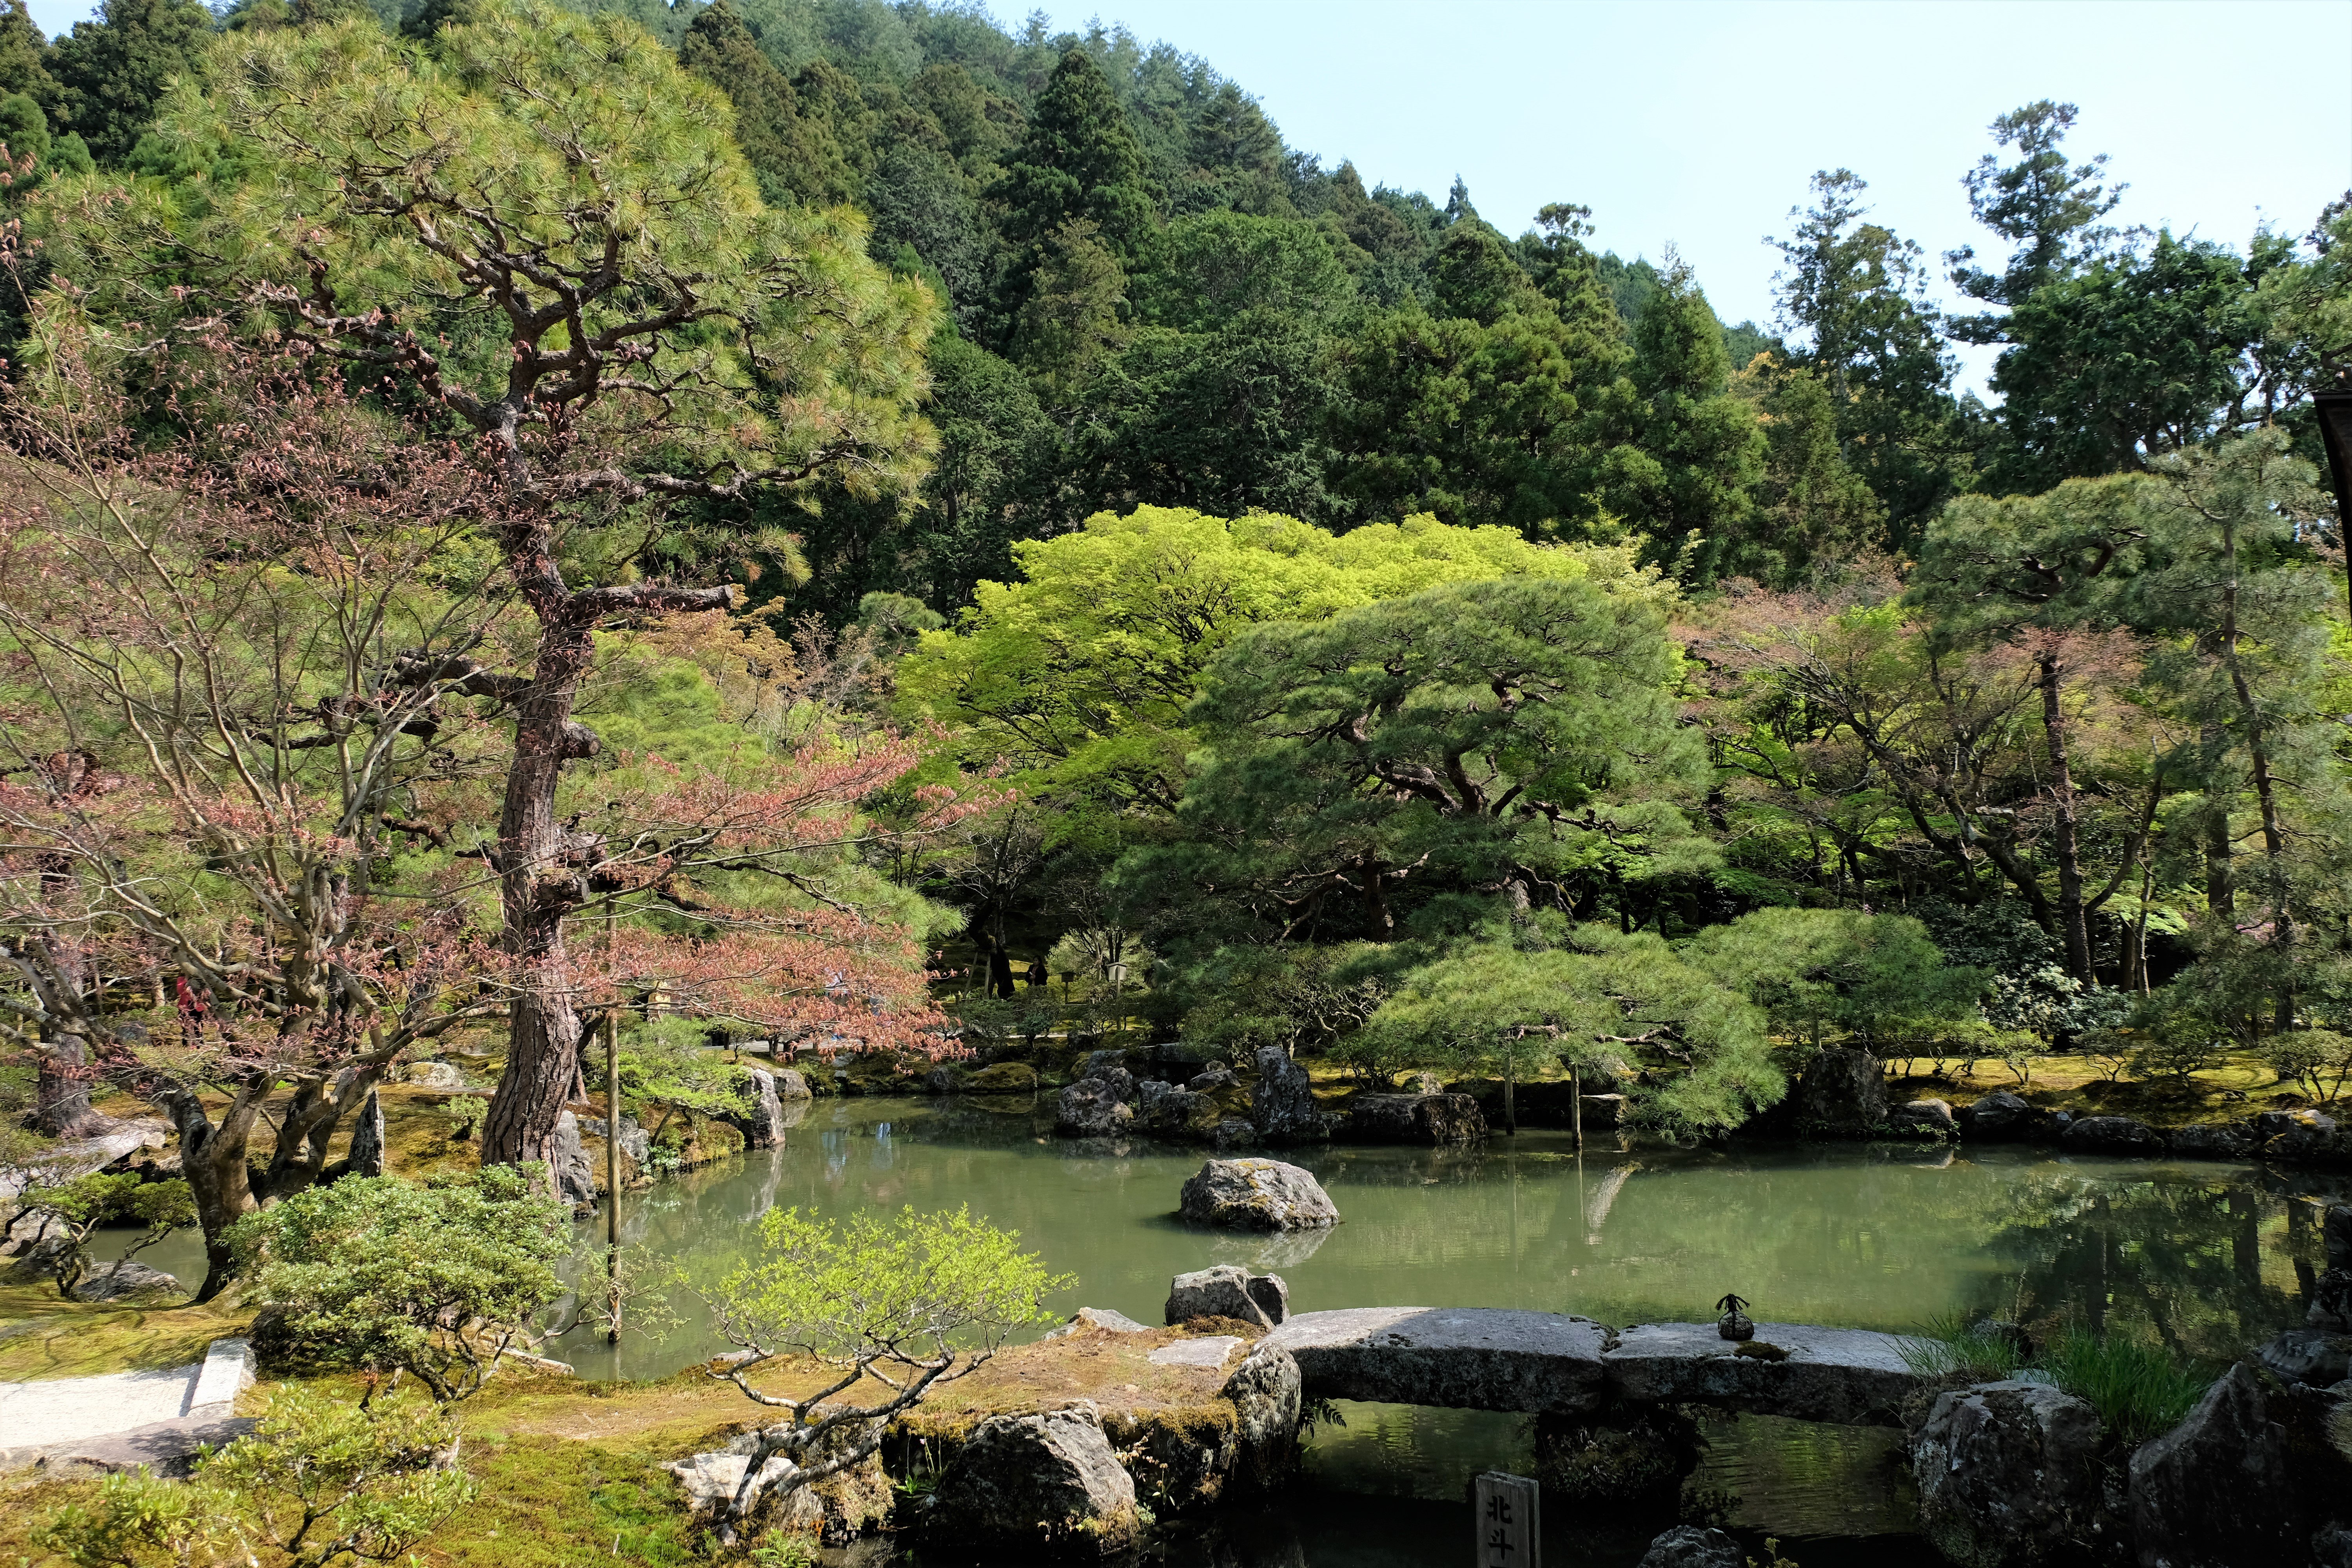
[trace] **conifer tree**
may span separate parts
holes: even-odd
[[[1727,392],[1730,369],[1720,326],[1685,264],[1675,261],[1634,328],[1632,381],[1638,398],[1635,434],[1604,458],[1604,491],[1610,510],[1650,533],[1654,554],[1672,563],[1685,581],[1706,582],[1717,574],[1727,548],[1744,528],[1753,509],[1751,490],[1760,477],[1764,441],[1749,406]]]
[[[1121,270],[1134,265],[1152,228],[1157,205],[1148,184],[1143,154],[1106,77],[1083,49],[1066,52],[1034,107],[1024,139],[1009,157],[1005,173],[988,194],[1003,207],[999,231],[1016,252],[1001,303],[1009,339],[1030,300],[1038,272],[1057,251],[1067,256],[1074,220],[1089,226],[1092,238]]]
[[[202,48],[214,29],[211,13],[194,0],[104,0],[98,20],[76,23],[70,36],[58,40],[49,59],[67,127],[79,135],[100,164],[110,166],[123,163],[152,119],[170,82],[196,69]]]

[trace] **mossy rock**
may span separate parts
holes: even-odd
[[[969,1074],[964,1079],[962,1087],[968,1093],[1034,1093],[1039,1087],[1039,1076],[1034,1067],[1021,1061],[1001,1061]]]

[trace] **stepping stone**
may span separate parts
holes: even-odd
[[[1844,1425],[1898,1425],[1898,1405],[1922,1381],[1902,1359],[1906,1345],[1925,1348],[1925,1342],[1875,1331],[1759,1322],[1751,1342],[1725,1342],[1712,1323],[1665,1323],[1627,1327],[1603,1358],[1610,1387],[1621,1398],[1641,1402],[1707,1404],[1758,1414]]]
[[[1295,1315],[1260,1342],[1286,1350],[1297,1360],[1307,1396],[1499,1411],[1580,1413],[1597,1407],[1608,1398],[1602,1356],[1610,1331],[1586,1318],[1515,1310],[1407,1308],[1340,1309]]]

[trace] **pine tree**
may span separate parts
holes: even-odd
[[[1998,118],[1990,128],[1999,146],[2017,148],[2019,160],[2004,167],[1989,153],[1963,179],[1976,220],[2011,242],[2014,248],[2002,272],[1996,275],[1976,267],[1972,247],[1947,254],[1955,286],[1967,297],[2015,308],[2035,290],[2067,275],[2115,237],[2115,230],[2097,225],[2120,201],[2126,186],[2103,184],[2107,155],[2074,166],[2060,145],[2077,117],[2076,106],[2042,100]],[[1989,314],[1953,320],[1954,335],[1976,343],[2009,341],[2000,317]]]
[[[57,79],[66,125],[82,138],[92,156],[103,166],[121,163],[150,123],[169,82],[198,68],[204,46],[213,30],[212,14],[194,0],[103,0],[99,20],[76,23],[70,36],[58,40],[49,60],[50,74]]]

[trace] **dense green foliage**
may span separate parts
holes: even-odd
[[[964,918],[994,1011],[965,1009],[972,1031],[1039,1034],[1043,1013],[1013,1005],[1013,952],[1087,979],[1085,1031],[1139,1005],[1154,1029],[1346,1055],[1371,1079],[1432,1067],[1520,1074],[1528,1043],[1620,1083],[1651,1122],[1712,1131],[1772,1102],[1801,1046],[2102,1042],[2182,1083],[2223,1044],[2263,1049],[2315,1089],[2351,1019],[2342,518],[2314,484],[2311,393],[2352,359],[2352,210],[2335,203],[2306,238],[2116,232],[2105,161],[2067,153],[2074,109],[2042,101],[2001,118],[1964,192],[2005,255],[1946,258],[1972,315],[1939,311],[1920,247],[1872,218],[1860,174],[1820,171],[1778,240],[1777,332],[1721,322],[1688,267],[1596,252],[1591,213],[1562,200],[1515,239],[1485,220],[1458,180],[1442,204],[1302,153],[1209,65],[1117,32],[1007,34],[971,10],[857,2],[243,4],[213,36],[158,0],[117,7],[54,45],[0,17],[0,117],[31,159],[15,202],[56,286],[14,318],[34,377],[97,343],[138,435],[184,430],[176,373],[235,333],[284,332],[334,359],[382,427],[486,442],[534,517],[495,525],[498,555],[457,595],[530,600],[543,672],[605,661],[603,762],[541,781],[495,853],[589,868],[504,888],[509,950],[555,953],[604,911],[598,980],[530,992],[541,1122],[562,1102],[584,1013],[646,1005],[628,1028],[640,1102],[719,1104],[659,997],[693,993],[682,1015],[843,1045],[857,1013],[895,998],[893,1049],[937,1047],[910,952]],[[677,826],[676,797],[722,785],[759,796],[787,739],[803,778],[841,778],[818,832],[749,856],[733,805]],[[789,941],[831,922],[854,954],[798,1012],[755,1005],[752,961],[719,951],[719,910]],[[1995,409],[1953,391],[1957,341],[1999,345]],[[627,970],[633,942],[709,942],[700,973]],[[502,762],[512,782],[573,738],[569,707]],[[133,321],[170,354],[122,353]]]
[[[254,1279],[254,1300],[278,1310],[286,1342],[325,1363],[415,1376],[443,1404],[474,1394],[533,1316],[563,1293],[553,1266],[572,1250],[568,1211],[509,1167],[490,1167],[465,1179],[437,1178],[422,1185],[396,1176],[350,1179],[304,1192],[239,1223],[232,1238]]]
[[[414,1563],[410,1549],[476,1492],[475,1480],[454,1464],[459,1436],[452,1415],[423,1400],[394,1398],[354,1406],[294,1383],[279,1385],[255,1432],[199,1458],[191,1481],[155,1476],[145,1468],[109,1475],[94,1500],[67,1505],[44,1526],[39,1540],[79,1568],[331,1568],[338,1564]]]

